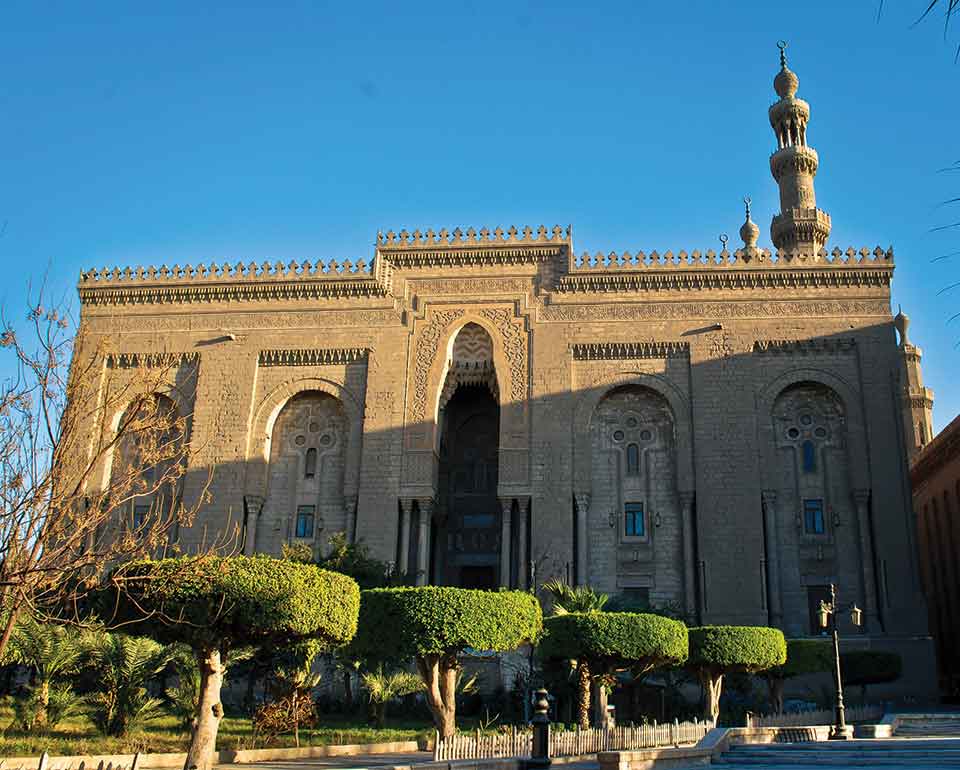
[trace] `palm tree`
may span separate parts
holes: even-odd
[[[550,596],[553,603],[554,614],[559,615],[580,612],[602,611],[609,598],[606,594],[598,592],[586,585],[573,587],[558,579],[553,579],[543,584],[543,588]]]
[[[85,646],[83,637],[51,624],[41,624],[31,618],[18,624],[11,638],[6,657],[9,662],[20,664],[31,669],[33,681],[29,694],[16,705],[17,720],[24,729],[44,729],[51,726],[75,709],[69,705],[73,693],[68,684],[58,681],[79,671],[85,656]],[[51,692],[54,696],[55,708],[51,710]]]
[[[366,672],[361,676],[362,683],[367,691],[369,700],[373,708],[376,727],[381,728],[385,727],[386,709],[387,703],[392,700],[418,691],[423,689],[424,685],[420,676],[406,671],[395,671],[389,674],[385,673],[381,664],[375,672]]]
[[[110,736],[123,736],[158,714],[162,701],[149,695],[145,685],[151,679],[159,675],[176,656],[177,652],[173,647],[165,647],[149,639],[116,634],[103,634],[92,649],[91,654],[102,690],[89,698],[92,708],[91,719],[100,731]]]

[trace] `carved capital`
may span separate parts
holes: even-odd
[[[263,497],[254,495],[245,495],[244,498],[245,511],[248,516],[258,517],[266,500]]]
[[[683,509],[687,510],[691,507],[695,497],[695,491],[680,491],[678,494],[678,499]]]
[[[498,498],[502,513],[505,518],[509,517],[511,515],[513,502],[515,498],[511,497],[500,497]]]
[[[590,503],[590,494],[583,492],[576,492],[575,495],[577,506],[581,513],[585,513],[589,511]]]
[[[399,501],[402,511],[404,515],[409,517],[413,510],[413,505],[417,498],[409,497],[400,497]]]
[[[433,497],[418,497],[416,499],[421,516],[421,527],[430,519],[434,510],[435,504]]]
[[[777,491],[772,489],[762,490],[762,503],[765,508],[772,508],[776,505],[777,497]]]

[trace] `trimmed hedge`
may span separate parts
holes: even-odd
[[[559,615],[548,618],[544,623],[546,634],[539,647],[540,656],[548,659],[585,657],[592,660],[619,661],[643,661],[659,665],[675,665],[685,661],[688,654],[688,636],[686,627],[682,622],[651,614],[619,612],[590,612]]]
[[[782,632],[778,629],[760,626],[704,626],[689,629],[689,658],[686,665],[690,668],[709,671],[728,672],[760,672],[784,664],[787,659],[786,641]]]
[[[119,621],[131,623],[124,630],[166,642],[184,642],[195,648],[228,646],[232,644],[261,644],[277,640],[316,639],[328,645],[340,645],[350,640],[356,631],[359,605],[359,590],[355,580],[344,575],[320,569],[313,565],[259,555],[252,557],[188,557],[128,563],[114,572],[114,579],[122,588],[118,596],[108,590],[102,597],[102,606]]]
[[[902,675],[902,657],[897,653],[869,650],[855,650],[841,653],[841,672],[843,683],[848,685],[865,687],[872,684],[879,684],[891,682],[896,680]]]
[[[787,639],[787,659],[785,664],[770,669],[769,673],[785,679],[812,673],[829,672],[832,667],[832,643],[826,639]]]
[[[468,647],[480,650],[503,651],[514,649],[525,642],[536,642],[542,632],[543,620],[540,604],[531,593],[516,591],[490,591],[433,586],[372,589],[361,592],[359,630],[350,650],[358,657],[370,659],[404,659],[417,656],[455,653]]]

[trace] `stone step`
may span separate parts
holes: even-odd
[[[911,767],[960,768],[960,759],[945,759],[934,755],[908,758],[886,758],[882,756],[823,757],[766,757],[732,756],[724,753],[716,764],[730,765],[741,767],[781,767],[788,768],[811,767],[815,768],[824,767],[874,767],[878,768],[895,767],[902,768]]]
[[[784,743],[766,744],[737,744],[730,747],[730,751],[736,752],[772,750],[779,751],[801,751],[838,752],[861,751],[886,753],[892,751],[960,751],[960,740],[948,738],[944,739],[931,738],[907,739],[900,740],[895,739],[886,739]]]

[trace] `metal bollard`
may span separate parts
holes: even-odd
[[[533,708],[534,714],[531,721],[533,732],[532,751],[531,758],[524,763],[525,768],[547,768],[551,765],[550,750],[550,723],[548,714],[549,708],[548,694],[546,689],[541,688],[535,691]]]

